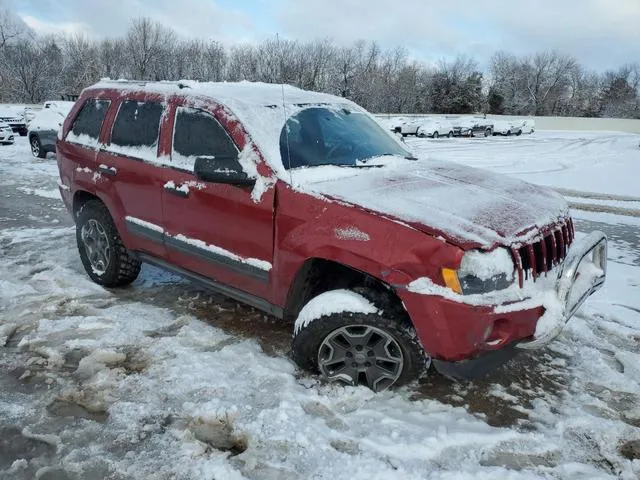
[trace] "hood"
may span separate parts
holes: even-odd
[[[338,199],[399,220],[428,233],[438,235],[465,248],[481,247],[489,248],[497,244],[508,245],[529,240],[537,234],[540,228],[553,224],[569,216],[567,203],[560,195],[550,189],[484,170],[453,163],[433,160],[412,161],[394,158],[377,168],[357,168],[329,166],[312,168],[294,174],[293,180],[302,190]]]

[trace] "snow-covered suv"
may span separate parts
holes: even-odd
[[[292,355],[300,366],[332,379],[380,390],[418,377],[432,361],[440,371],[452,376],[471,376],[509,357],[520,348],[537,348],[551,341],[586,298],[605,282],[606,238],[596,231],[578,243],[565,201],[553,191],[474,168],[428,159],[417,160],[393,134],[384,130],[365,110],[345,99],[286,86],[248,83],[153,83],[104,81],[85,90],[65,121],[57,145],[61,196],[75,219],[79,254],[89,277],[108,288],[126,285],[136,279],[143,261],[159,265],[203,283],[214,290],[293,323]]]

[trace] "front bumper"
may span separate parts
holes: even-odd
[[[534,294],[527,297],[515,287],[513,291],[520,296],[498,304],[495,300],[500,296],[482,295],[463,296],[455,294],[449,290],[438,286],[426,293],[404,291],[400,295],[412,320],[419,338],[426,351],[432,356],[436,365],[446,363],[450,365],[477,358],[504,348],[535,349],[543,347],[559,335],[565,325],[587,298],[602,286],[606,277],[607,238],[602,232],[594,232],[581,241],[573,244],[559,269],[555,280],[548,278],[543,287],[540,278],[533,288]],[[542,316],[553,328],[537,329],[538,323]],[[439,288],[443,295],[438,295]]]

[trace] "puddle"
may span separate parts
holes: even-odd
[[[51,415],[61,417],[67,417],[82,418],[94,421],[99,423],[103,423],[108,419],[109,415],[107,411],[91,411],[85,407],[79,404],[60,399],[55,399],[47,408],[47,410]]]

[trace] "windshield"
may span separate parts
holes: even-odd
[[[300,167],[326,165],[357,166],[368,159],[385,155],[395,155],[403,157],[410,157],[410,153],[403,148],[373,120],[365,114],[345,108],[312,107],[303,110],[289,118],[280,136],[280,152],[286,170]]]

